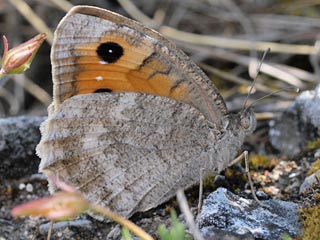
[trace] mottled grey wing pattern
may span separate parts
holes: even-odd
[[[73,185],[86,194],[89,200],[106,205],[124,216],[128,216],[137,211],[143,211],[153,207],[173,196],[178,188],[185,188],[198,181],[200,168],[207,168],[214,172],[223,168],[228,162],[210,162],[214,153],[214,144],[218,139],[211,131],[204,116],[196,109],[188,105],[166,98],[136,93],[122,93],[104,94],[95,94],[79,95],[66,100],[58,112],[54,112],[42,127],[43,137],[37,150],[42,159],[47,159],[41,163],[40,171],[54,173],[64,181]]]

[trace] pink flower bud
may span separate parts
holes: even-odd
[[[21,73],[28,69],[35,55],[46,37],[46,33],[41,33],[26,42],[19,45],[9,50],[8,49],[8,42],[5,36],[3,36],[4,46],[4,53],[2,59],[2,67],[0,71],[0,77],[6,74],[16,74]]]
[[[85,211],[89,208],[88,202],[83,198],[81,194],[77,193],[72,193],[60,191],[48,197],[43,198],[36,200],[31,201],[27,203],[20,205],[12,209],[11,214],[16,217],[20,216],[29,216],[38,217],[42,216],[50,220],[57,221],[72,219]]]
[[[64,191],[57,192],[51,196],[31,201],[27,203],[18,206],[12,209],[11,214],[16,217],[27,216],[39,217],[41,216],[54,221],[58,221],[72,219],[89,209],[90,205],[88,201],[78,192],[72,187],[52,176],[51,180],[55,182],[59,188],[60,188]]]

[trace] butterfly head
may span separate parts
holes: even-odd
[[[256,126],[256,119],[255,114],[253,110],[254,109],[249,108],[242,111],[239,114],[239,120],[240,126],[246,134],[250,134],[251,133],[255,130]]]

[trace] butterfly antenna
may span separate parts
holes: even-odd
[[[249,91],[247,95],[243,105],[242,112],[246,111],[249,108],[247,107],[246,107],[248,100],[253,90],[254,85],[260,72],[262,64],[263,63],[266,56],[270,51],[270,48],[267,48],[264,52],[259,64],[257,68],[256,74],[253,80]]]
[[[276,90],[270,93],[265,95],[266,96],[262,96],[262,97],[257,99],[250,104],[246,107],[244,108],[244,112],[249,108],[251,107],[259,101],[260,101],[264,99],[277,93],[285,91],[285,92],[289,91],[293,91],[297,93],[301,90],[300,89],[296,87],[288,87],[284,88],[281,88],[283,89]]]

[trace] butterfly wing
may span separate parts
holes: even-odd
[[[112,12],[99,8],[84,6],[77,6],[72,9],[61,22],[56,30],[52,53],[54,88],[54,101],[57,108],[65,100],[75,95],[102,91],[113,92],[122,92],[131,91],[167,97],[193,105],[205,115],[208,121],[213,122],[219,131],[225,125],[227,110],[224,102],[218,91],[213,84],[201,70],[180,50],[172,43],[156,32],[134,21]]]
[[[42,139],[36,150],[40,157],[47,160],[41,162],[40,171],[50,174],[54,174],[64,181],[74,186],[86,195],[89,200],[109,207],[123,216],[128,216],[137,211],[144,211],[156,206],[172,197],[178,188],[185,188],[199,181],[200,169],[205,168],[205,172],[216,172],[226,167],[227,162],[219,162],[219,155],[213,161],[215,138],[207,124],[205,117],[194,107],[167,98],[137,93],[105,93],[79,95],[65,100],[58,111],[52,112],[50,117],[42,126]]]
[[[93,7],[79,6],[72,9],[61,22],[56,31],[51,56],[53,66],[54,100],[49,110],[48,120],[41,126],[42,137],[36,151],[41,158],[40,171],[50,174],[56,174],[64,181],[78,188],[92,201],[109,207],[124,216],[129,216],[135,212],[150,209],[172,197],[178,188],[186,188],[199,180],[200,168],[204,175],[222,170],[235,155],[243,141],[246,132],[239,126],[240,117],[229,116],[224,102],[218,91],[205,75],[188,57],[162,36],[138,23],[111,12]]]

